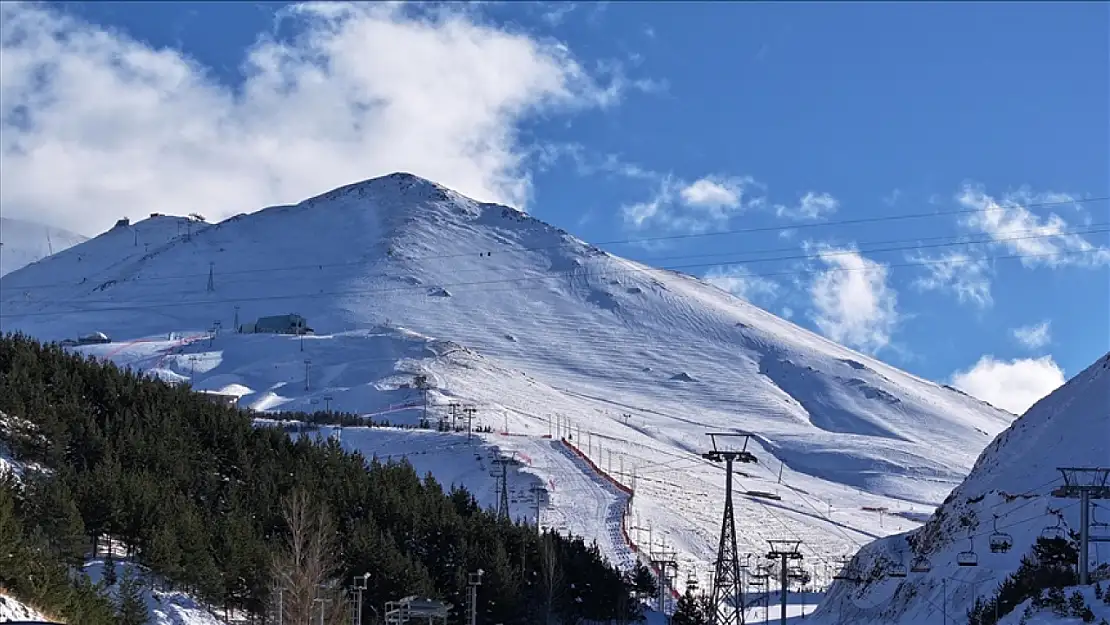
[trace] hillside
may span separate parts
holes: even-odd
[[[411,174],[396,174],[343,187],[293,206],[274,207],[180,234],[164,228],[165,242],[136,254],[132,234],[113,231],[0,279],[0,326],[51,341],[100,330],[116,342],[80,350],[203,388],[242,395],[241,405],[263,410],[304,409],[327,402],[334,409],[371,414],[417,399],[408,387],[415,373],[429,376],[432,413],[442,414],[448,400],[477,405],[477,423],[517,434],[544,436],[560,421],[614,473],[638,474],[632,519],[677,550],[685,576],[695,571],[704,579],[715,552],[724,479],[720,467],[699,458],[709,443],[706,431],[749,430],[759,460],[738,488],[779,493],[779,502],[740,496],[736,504],[743,552],[762,552],[768,538],[799,537],[819,576],[834,558],[873,538],[914,527],[963,479],[982,447],[1011,422],[1012,415],[828,341],[692,277],[616,257],[511,208],[475,202]],[[318,335],[304,338],[229,333],[234,324],[288,311],[303,314]],[[201,340],[217,319],[225,330],[213,341]],[[147,220],[132,225],[141,230],[159,225]],[[415,413],[397,412],[395,419],[415,419]]]
[[[146,605],[162,622],[215,623],[206,612],[256,617],[282,609],[288,622],[304,622],[321,586],[327,587],[331,623],[347,611],[344,580],[371,572],[363,597],[368,609],[413,594],[438,597],[460,606],[465,599],[467,571],[485,570],[478,609],[486,623],[533,624],[541,611],[570,620],[606,620],[638,612],[628,595],[632,584],[581,539],[536,532],[536,527],[509,523],[482,509],[468,491],[423,478],[399,458],[376,459],[349,453],[327,440],[292,439],[282,430],[254,426],[249,413],[213,402],[183,386],[173,386],[18,336],[0,336],[0,410],[20,425],[0,435],[16,462],[43,467],[44,471],[23,470],[20,482],[0,478],[0,541],[9,556],[0,559],[0,585],[21,599],[87,625],[137,623],[121,615]],[[124,575],[110,579],[109,561],[142,565],[142,580],[124,590]],[[293,413],[281,415],[302,422],[310,415]],[[109,593],[94,582],[102,577],[112,587]]]
[[[11,272],[73,246],[88,240],[88,238],[62,229],[17,219],[0,217],[0,276]]]
[[[924,624],[937,622],[944,604],[942,579],[948,578],[947,614],[962,618],[977,596],[989,596],[1006,576],[1014,573],[1045,528],[1058,526],[1066,531],[1079,530],[1079,500],[1054,498],[1050,492],[1063,483],[1058,467],[1107,466],[1110,446],[1110,354],[1106,355],[1029,409],[983,451],[967,478],[957,487],[924,526],[914,531],[880,539],[864,547],[855,557],[849,569],[875,580],[867,582],[839,581],[832,586],[817,616],[863,619],[875,623]],[[924,556],[932,564],[929,573],[911,573],[904,579],[881,578],[881,574],[900,562],[909,568],[916,556]],[[1110,548],[1094,543],[1090,550],[1090,569],[1101,567],[1110,575]],[[990,551],[990,538],[996,531],[1010,536],[1014,546],[1006,553]],[[1110,503],[1096,500],[1092,515],[1095,522],[1110,523]],[[977,556],[977,567],[958,567],[957,553],[972,550]]]

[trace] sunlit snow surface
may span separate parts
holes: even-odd
[[[953,491],[950,499],[926,525],[912,534],[921,545],[917,553],[928,557],[933,569],[927,573],[911,573],[906,579],[885,579],[868,583],[836,582],[830,590],[818,616],[846,622],[928,624],[942,620],[946,605],[950,620],[955,615],[961,622],[976,596],[990,596],[1005,577],[1014,572],[1046,527],[1059,525],[1065,530],[1079,530],[1080,501],[1054,497],[1052,491],[1063,484],[1058,467],[1110,467],[1110,354],[1106,355],[1028,410],[984,450],[967,479]],[[908,535],[896,535],[868,544],[860,553],[854,566],[858,571],[885,570],[897,563],[911,564],[914,555],[909,548]],[[1110,574],[1110,545],[1092,543],[1089,553],[1091,571],[1101,567]],[[1007,552],[992,552],[989,543],[995,532],[1009,536],[1014,546]],[[1094,522],[1110,523],[1110,506],[1098,500],[1092,512]],[[974,552],[978,565],[964,568],[956,563],[959,552]],[[1110,607],[1100,601],[1090,607],[1110,621]],[[1038,615],[1031,623],[1079,622],[1053,619],[1050,613]],[[1024,607],[1003,624],[1017,624]],[[1106,536],[1105,527],[1091,530]]]
[[[117,229],[0,279],[1,326],[54,340],[103,330],[115,343],[78,349],[171,380],[190,380],[196,388],[241,395],[240,406],[264,410],[338,410],[378,415],[395,423],[415,423],[413,374],[426,374],[433,388],[428,398],[437,419],[451,400],[477,405],[476,424],[493,428],[484,443],[529,454],[534,464],[521,470],[540,482],[554,481],[549,524],[595,539],[615,562],[627,562],[624,548],[611,539],[613,493],[541,436],[555,434],[552,422],[569,421],[569,431],[598,464],[638,486],[631,515],[637,540],[663,542],[677,551],[683,580],[693,570],[706,584],[717,545],[724,485],[723,469],[699,457],[709,447],[708,431],[746,431],[759,464],[742,466],[737,489],[777,493],[781,500],[735,497],[741,552],[762,555],[772,538],[798,538],[818,577],[826,576],[834,560],[873,538],[916,527],[963,478],[982,449],[1014,416],[849,350],[681,273],[656,270],[610,255],[510,208],[478,204],[416,177],[393,175],[340,189],[295,206],[275,207],[210,226],[162,216],[138,223],[139,241],[130,229]],[[479,464],[490,453],[453,443],[425,465],[445,482],[459,481],[488,497],[494,480]],[[304,314],[317,337],[238,335],[230,332],[237,311],[241,324],[269,314]],[[345,445],[422,456],[426,433],[344,432]],[[217,319],[224,330],[211,342],[204,337]]]

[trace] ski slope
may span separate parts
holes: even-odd
[[[1078,500],[1055,498],[1051,491],[1064,483],[1057,467],[1107,467],[1110,463],[1110,352],[1029,409],[985,449],[966,478],[924,526],[912,532],[886,537],[869,544],[856,555],[849,568],[857,572],[886,571],[900,563],[908,567],[917,556],[924,556],[932,566],[928,573],[911,573],[904,580],[882,576],[866,582],[837,581],[830,590],[817,616],[845,622],[932,624],[943,618],[944,611],[962,618],[977,596],[990,596],[1005,577],[1015,571],[1042,532],[1049,527],[1078,531],[1080,508]],[[1101,566],[1110,574],[1110,545],[1091,543],[1089,568],[1093,571]],[[997,532],[1010,536],[1014,546],[1006,553],[991,552],[988,541]],[[1110,505],[1096,500],[1091,520],[1110,524]],[[974,551],[978,565],[963,568],[956,563],[959,552]],[[1042,616],[1038,623],[1070,622]],[[1018,623],[1020,612],[1003,623]],[[947,602],[943,590],[947,578]]]
[[[829,341],[685,274],[651,268],[607,253],[513,209],[475,202],[415,176],[395,174],[334,190],[294,206],[273,207],[210,225],[161,216],[129,226],[159,243],[135,246],[133,232],[119,228],[0,279],[0,327],[51,340],[102,330],[116,342],[79,349],[172,380],[188,380],[197,388],[236,394],[242,406],[264,411],[330,408],[363,414],[389,412],[391,423],[415,422],[416,412],[395,409],[419,398],[410,386],[414,375],[428,375],[430,411],[439,416],[452,400],[477,406],[477,423],[516,435],[486,442],[533,455],[535,479],[577,483],[566,506],[554,491],[551,522],[598,540],[614,562],[628,557],[611,542],[605,485],[572,468],[543,437],[558,426],[623,484],[637,483],[630,516],[638,538],[676,551],[682,580],[695,571],[705,585],[715,555],[724,487],[724,469],[699,456],[709,448],[708,431],[747,431],[759,464],[742,466],[736,489],[775,493],[779,500],[736,495],[740,553],[765,554],[769,538],[796,538],[819,579],[843,556],[874,538],[915,528],[966,475],[981,450],[1014,416]],[[288,312],[305,315],[317,336],[239,335],[227,330],[257,317]],[[473,471],[455,476],[477,491],[488,491],[493,477]],[[206,339],[217,320],[224,331]],[[358,445],[373,445],[374,429]]]
[[[47,257],[52,254],[88,240],[87,237],[61,229],[23,220],[4,217],[0,217],[0,275],[6,274]]]

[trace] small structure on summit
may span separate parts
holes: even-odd
[[[305,317],[295,313],[283,315],[260,317],[255,322],[241,325],[238,329],[238,333],[267,333],[300,335],[313,334],[314,330],[308,326]]]

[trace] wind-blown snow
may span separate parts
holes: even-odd
[[[763,554],[770,538],[797,538],[820,576],[834,555],[850,553],[866,540],[915,527],[965,476],[982,447],[1011,422],[1012,415],[833,343],[687,275],[652,268],[611,255],[511,208],[475,202],[414,176],[396,174],[342,188],[294,206],[274,207],[178,235],[168,219],[142,221],[132,227],[162,233],[163,242],[137,253],[131,233],[113,231],[0,279],[0,326],[50,340],[103,330],[117,342],[78,349],[206,390],[233,389],[242,406],[261,410],[325,408],[362,413],[385,413],[392,422],[414,422],[412,375],[427,374],[433,415],[441,415],[450,400],[478,405],[477,424],[526,436],[491,440],[506,450],[519,443],[535,454],[535,479],[578,480],[575,493],[595,509],[608,509],[608,495],[543,439],[555,422],[569,421],[576,443],[626,484],[636,472],[633,520],[678,552],[683,578],[695,565],[704,583],[716,550],[724,481],[722,468],[699,457],[709,446],[708,431],[749,431],[759,465],[744,467],[737,489],[779,493],[779,501],[737,495],[741,553]],[[293,312],[305,315],[318,337],[230,334],[237,307],[240,324],[261,316]],[[557,522],[608,545],[610,514],[602,511]],[[455,476],[480,492],[488,492],[494,478],[473,471]],[[211,342],[203,337],[217,319],[225,330]],[[609,544],[606,553],[617,562],[627,558],[621,547]],[[887,508],[885,517],[862,507]]]
[[[12,218],[0,217],[0,276],[11,272],[87,240],[87,237],[58,228]]]
[[[912,573],[905,579],[884,578],[862,583],[840,581],[833,585],[818,615],[871,623],[932,624],[939,619],[946,604],[948,614],[962,617],[978,596],[989,596],[1006,576],[1014,572],[1047,525],[1078,530],[1080,509],[1078,500],[1055,498],[1050,492],[1063,483],[1058,467],[1106,467],[1110,458],[1110,352],[1028,410],[984,450],[967,476],[923,527],[911,532],[883,538],[864,547],[856,556],[852,568],[866,576],[871,572],[882,573],[898,562],[909,567],[916,554],[929,558],[933,570],[927,573]],[[992,553],[988,543],[996,528],[1013,539],[1013,548],[1005,553]],[[1110,548],[1092,542],[1089,567],[1110,566]],[[979,565],[963,568],[956,564],[958,552],[975,551]],[[1095,508],[1093,520],[1110,524],[1110,506]],[[944,578],[948,578],[947,605],[944,599]]]

